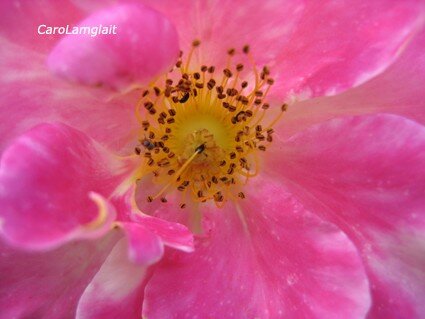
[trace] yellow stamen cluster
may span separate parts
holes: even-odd
[[[267,94],[274,82],[267,67],[258,71],[246,45],[242,51],[249,57],[253,78],[252,83],[242,80],[243,64],[231,64],[235,54],[235,49],[229,49],[227,66],[220,72],[212,65],[203,65],[196,69],[191,67],[191,57],[201,42],[195,40],[185,62],[182,53],[177,63],[164,79],[159,80],[142,93],[136,109],[136,115],[141,125],[140,143],[135,149],[135,153],[145,158],[140,177],[150,175],[155,183],[162,186],[161,190],[147,197],[148,202],[158,199],[166,203],[166,193],[177,191],[182,193],[180,207],[184,208],[188,199],[194,202],[205,202],[212,199],[219,208],[225,201],[245,198],[242,188],[250,178],[257,175],[259,167],[258,151],[266,151],[267,145],[272,142],[273,127],[286,109],[285,103],[275,116],[268,124],[264,124],[269,105],[266,101]]]

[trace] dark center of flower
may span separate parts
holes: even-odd
[[[228,50],[228,66],[218,73],[214,66],[201,65],[198,70],[191,67],[191,59],[194,51],[201,43],[194,40],[192,48],[185,61],[180,57],[174,68],[162,79],[143,92],[136,109],[137,118],[141,124],[140,143],[135,149],[136,153],[145,158],[140,177],[151,176],[154,183],[162,185],[161,190],[147,197],[148,202],[158,199],[166,203],[166,193],[177,191],[182,193],[180,207],[184,208],[187,200],[198,202],[214,201],[219,208],[225,201],[245,198],[243,188],[247,181],[258,174],[259,166],[259,152],[264,152],[273,140],[273,126],[287,108],[285,103],[269,121],[266,115],[270,107],[266,100],[270,88],[274,82],[267,67],[258,71],[246,45],[242,52],[248,56],[252,72],[244,73],[244,64],[231,64],[235,54],[235,49]],[[242,80],[242,74],[247,74],[253,78],[251,82]]]

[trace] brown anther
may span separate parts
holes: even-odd
[[[239,153],[243,153],[243,151],[244,151],[242,147],[238,145],[237,147],[236,145],[236,149],[235,147],[236,151],[238,151]]]
[[[211,181],[215,184],[219,183],[218,182],[218,180],[216,176],[213,176],[211,179]]]
[[[148,110],[151,110],[154,106],[152,102],[148,101],[144,103],[144,107]]]
[[[171,128],[167,127],[166,127],[165,131],[168,135],[169,134],[172,132]]]
[[[143,156],[144,154],[144,157],[149,158],[152,156],[150,152],[144,152]]]
[[[266,147],[264,145],[260,145],[259,144],[258,149],[262,151],[266,151]]]
[[[187,204],[184,203],[180,204],[179,208],[180,207],[182,209],[183,209],[187,206],[185,205]]]
[[[226,52],[231,56],[233,56],[235,53],[235,49],[233,48],[230,49]]]
[[[163,197],[160,199],[162,203],[166,203],[167,201],[168,200],[164,197]]]
[[[264,96],[263,95],[263,92],[261,91],[255,91],[255,96],[260,97]]]
[[[199,72],[195,72],[193,75],[193,76],[195,80],[199,80],[201,77]]]
[[[150,202],[148,203],[153,202],[153,197],[152,196],[148,196],[147,198],[147,202]]]
[[[161,117],[159,118],[158,119],[158,123],[163,124],[165,124],[165,120]]]
[[[240,72],[243,70],[244,66],[244,65],[240,63],[236,65],[236,69],[239,73]]]
[[[250,49],[249,45],[245,45],[243,48],[243,53],[248,54],[250,50]]]
[[[202,64],[201,69],[202,72],[206,72],[208,69],[209,68],[205,65],[203,65]]]
[[[286,103],[282,105],[281,108],[282,112],[288,111],[287,110],[288,106]]]
[[[154,160],[151,158],[150,157],[147,163],[148,166],[152,166],[154,164]]]
[[[194,47],[198,47],[201,43],[200,40],[196,39],[192,42],[192,46]]]
[[[216,84],[216,81],[214,79],[210,79],[207,84],[207,88],[210,90],[212,90]]]
[[[273,134],[274,132],[273,128],[269,128],[268,130],[267,128],[267,134]]]
[[[175,155],[175,153],[171,152],[168,154],[168,158],[173,158]]]
[[[202,83],[195,83],[195,85],[198,89],[202,89],[204,86],[204,84]]]
[[[229,105],[228,109],[231,113],[232,112],[236,111],[237,108],[235,107],[237,106]]]
[[[175,65],[176,65],[177,68],[180,68],[182,64],[182,61],[178,60],[180,61],[177,61]]]
[[[250,110],[246,110],[246,112],[245,112],[248,117],[252,117],[253,116],[253,112]]]
[[[171,86],[173,84],[173,80],[171,79],[166,79],[166,85]]]
[[[187,91],[179,101],[180,103],[184,103],[187,102],[190,96],[190,95]]]
[[[176,115],[176,111],[173,109],[169,109],[168,112],[170,115],[171,116],[175,116]]]
[[[248,82],[247,81],[243,81],[241,84],[241,86],[242,88],[246,88],[248,86]]]
[[[268,103],[264,103],[262,106],[262,109],[266,110],[269,109],[270,105]]]
[[[245,198],[245,194],[243,192],[239,192],[238,195],[239,198],[244,199]]]
[[[173,175],[175,172],[176,171],[172,169],[168,171],[167,174],[169,175]]]
[[[270,78],[267,79],[267,84],[269,85],[273,85],[274,83],[274,79]]]
[[[232,159],[236,158],[236,153],[232,152],[229,154],[230,159],[231,158]]]
[[[266,139],[267,139],[268,142],[272,142],[273,140],[272,136],[270,135],[268,135]]]
[[[217,93],[223,93],[224,90],[222,86],[220,85],[221,86],[217,86],[216,89]]]
[[[156,114],[156,109],[153,108],[149,110],[149,114],[153,115]]]
[[[151,131],[150,131],[148,136],[150,139],[154,139],[155,137],[155,133]]]
[[[254,102],[255,105],[260,105],[262,103],[262,99],[258,98],[260,99],[255,99]]]
[[[219,164],[219,166],[223,167],[224,166],[226,165],[226,161],[225,160],[221,160]]]
[[[174,118],[168,118],[167,121],[168,124],[171,124],[175,122]]]
[[[262,130],[262,126],[261,125],[257,125],[255,129],[256,129],[257,132],[261,132]]]
[[[200,189],[197,193],[198,198],[199,198],[203,197],[203,193]]]
[[[214,73],[215,69],[215,66],[211,66],[208,68],[208,72],[211,74]]]
[[[239,93],[238,92],[236,89],[232,88],[228,88],[226,91],[227,95],[233,97],[231,96],[235,96]]]
[[[161,92],[161,91],[158,87],[154,87],[154,91],[156,96],[159,96]]]
[[[142,154],[141,153],[141,149],[139,147],[135,147],[135,153],[138,155]]]
[[[230,70],[226,68],[226,69],[223,70],[224,75],[229,78],[231,78],[233,74]]]

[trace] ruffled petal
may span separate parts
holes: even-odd
[[[421,123],[425,123],[425,92],[422,87],[425,82],[425,61],[423,52],[425,47],[425,28],[415,36],[395,63],[382,74],[357,88],[348,91],[336,96],[309,100],[298,103],[290,107],[285,115],[285,119],[281,123],[280,132],[288,136],[304,129],[314,124],[343,115],[347,116],[382,112],[399,114],[412,119]]]
[[[369,315],[370,319],[399,318],[424,318],[425,308],[422,298],[425,294],[425,263],[423,257],[425,253],[425,128],[415,122],[393,115],[375,115],[343,118],[336,119],[314,126],[286,141],[281,140],[278,148],[268,158],[266,165],[277,179],[283,180],[302,203],[311,210],[338,225],[351,239],[361,252],[371,283],[373,306]]]
[[[12,243],[21,247],[36,249],[52,248],[74,238],[100,236],[109,230],[116,214],[114,208],[105,200],[127,177],[135,164],[128,160],[121,160],[108,152],[81,132],[63,124],[41,124],[17,139],[2,155],[0,169],[0,205],[2,209],[0,213],[1,234]]]
[[[194,248],[193,236],[191,232],[183,225],[147,215],[141,212],[137,206],[135,200],[135,187],[131,187],[127,192],[120,196],[115,196],[110,200],[118,212],[116,226],[121,227],[128,238],[129,244],[129,259],[135,263],[143,265],[147,265],[155,263],[162,257],[164,250],[164,245],[186,252],[192,252]]]
[[[310,2],[288,45],[276,59],[277,82],[273,92],[278,96],[285,92],[295,93],[301,98],[326,95],[334,95],[352,87],[360,85],[385,70],[397,57],[407,42],[422,24],[425,16],[425,7],[423,2],[418,0],[406,1],[389,1],[385,0],[365,2],[360,3],[354,0],[341,2],[330,1],[324,2]]]
[[[16,250],[0,240],[0,254],[1,258],[0,267],[0,319],[43,318],[60,319],[74,317],[78,301],[89,283],[100,267],[118,239],[118,232],[113,232],[107,236],[91,241],[69,243],[55,250],[47,252],[24,252]]]
[[[140,319],[143,296],[143,284],[146,273],[146,268],[132,263],[127,259],[127,247],[125,239],[122,239],[114,248],[100,269],[84,292],[79,301],[76,315],[76,319],[114,319],[112,318]]]
[[[0,39],[0,44],[2,51],[0,62],[0,117],[2,121],[0,128],[0,151],[4,148],[11,140],[37,124],[49,121],[59,121],[81,130],[103,144],[114,150],[122,151],[129,142],[136,139],[138,124],[134,115],[134,109],[137,98],[131,95],[113,97],[112,93],[104,89],[73,85],[52,75],[45,67],[44,55],[37,53],[7,41]]]
[[[143,313],[147,318],[324,318],[363,318],[370,306],[369,285],[360,258],[355,248],[345,235],[334,226],[321,220],[309,212],[278,183],[260,178],[252,186],[245,202],[240,202],[240,209],[230,203],[223,209],[207,208],[204,215],[212,224],[204,236],[197,238],[195,252],[191,254],[172,252],[166,254],[146,286]]]
[[[423,22],[425,9],[421,0],[397,1],[380,0],[359,3],[358,1],[303,1],[297,0],[275,1],[262,1],[260,6],[258,1],[170,1],[146,1],[162,11],[176,24],[185,50],[194,38],[199,38],[203,43],[200,49],[203,63],[223,64],[226,58],[225,52],[232,47],[239,49],[246,44],[250,44],[254,58],[261,67],[265,63],[271,66],[272,75],[277,81],[271,93],[276,98],[283,99],[294,94],[300,98],[335,94],[362,83],[380,73],[393,62],[405,44]]]
[[[114,34],[92,36],[85,34],[73,34],[67,35],[57,44],[48,57],[48,67],[55,73],[67,79],[91,85],[105,85],[116,88],[123,88],[133,83],[146,83],[154,77],[166,70],[176,61],[179,51],[177,32],[173,25],[161,14],[145,6],[138,4],[122,4],[98,11],[79,23],[79,27],[90,27],[109,26]]]

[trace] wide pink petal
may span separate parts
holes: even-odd
[[[78,301],[89,283],[100,267],[118,238],[116,232],[109,235],[93,241],[77,242],[69,243],[55,250],[48,252],[29,253],[15,250],[4,242],[0,242],[0,254],[1,258],[0,267],[0,319],[40,318],[57,319],[74,318]]]
[[[425,128],[415,122],[393,115],[376,115],[343,118],[335,119],[312,127],[287,140],[281,140],[280,144],[270,156],[265,166],[276,179],[283,180],[304,205],[316,213],[338,225],[353,241],[360,250],[371,282],[373,306],[368,317],[372,319],[397,318],[423,318],[425,314],[423,299],[425,292],[425,263],[423,257],[425,253],[425,165]]]
[[[368,282],[358,253],[346,236],[334,226],[321,220],[309,212],[278,183],[265,179],[258,178],[256,183],[252,185],[246,200],[240,202],[240,211],[231,203],[221,210],[214,208],[206,209],[204,217],[210,220],[211,226],[202,237],[198,237],[194,254],[185,254],[173,251],[166,255],[155,271],[145,290],[143,313],[148,318],[321,318],[363,318],[369,308],[370,303]]]
[[[100,269],[84,292],[79,302],[76,314],[76,319],[115,319],[120,318],[133,319],[140,319],[143,296],[143,283],[147,268],[134,264],[128,260],[126,243],[123,238],[114,248]]]
[[[45,56],[4,40],[0,39],[0,45],[2,49],[0,61],[0,117],[2,121],[0,128],[0,151],[13,139],[38,123],[49,121],[58,121],[63,122],[81,130],[114,150],[121,150],[132,141],[136,140],[138,124],[134,115],[136,96],[113,96],[109,90],[73,85],[54,76],[45,67]]]
[[[144,2],[164,13],[176,26],[178,31],[182,48],[187,53],[194,39],[201,39],[200,54],[193,57],[198,64],[210,64],[221,66],[225,65],[227,58],[227,50],[234,47],[238,52],[242,52],[242,47],[249,44],[257,62],[261,64],[268,63],[281,52],[288,43],[294,28],[302,17],[305,5],[305,0],[265,0],[260,3],[256,0],[225,0],[203,1],[168,0],[162,1],[144,0]]]
[[[404,45],[423,21],[425,8],[421,0],[396,1],[380,0],[360,3],[354,0],[346,1],[303,1],[297,0],[275,1],[262,1],[261,5],[256,1],[195,1],[189,2],[183,1],[145,1],[165,13],[176,25],[182,40],[183,50],[187,50],[190,42],[196,37],[202,41],[200,63],[222,64],[226,57],[225,52],[232,47],[239,49],[246,44],[250,44],[255,61],[261,66],[266,63],[271,66],[272,76],[276,78],[277,82],[271,93],[275,98],[282,99],[295,94],[299,99],[323,95],[332,95],[358,85],[378,74],[393,62]]]
[[[54,247],[65,241],[78,237],[89,237],[98,236],[108,231],[115,217],[115,210],[105,199],[127,178],[132,167],[132,163],[114,156],[81,132],[62,124],[44,124],[36,127],[20,137],[3,153],[0,166],[0,212],[1,232],[4,237],[14,244],[22,247],[39,249]]]
[[[177,32],[173,25],[161,14],[141,4],[123,4],[110,7],[96,12],[77,24],[81,26],[99,27],[99,25],[108,26],[116,26],[116,34],[93,36],[84,34],[80,35],[66,35],[55,47],[50,54],[48,60],[48,67],[55,73],[68,79],[91,85],[104,85],[116,88],[122,88],[136,82],[145,84],[155,76],[167,70],[176,60],[179,52]]]
[[[420,33],[415,36],[395,63],[383,73],[365,84],[336,96],[308,100],[295,104],[289,108],[280,126],[281,134],[290,135],[304,129],[310,125],[343,115],[354,115],[383,112],[399,114],[425,124],[425,90],[422,89],[425,82],[425,61],[423,52],[425,47],[425,28]]]
[[[160,237],[159,237],[148,229],[141,225],[137,223],[123,222],[119,222],[118,225],[123,229],[125,233],[128,238],[128,258],[133,262],[142,265],[149,265],[155,263],[160,260],[162,256],[164,251],[164,247]]]

